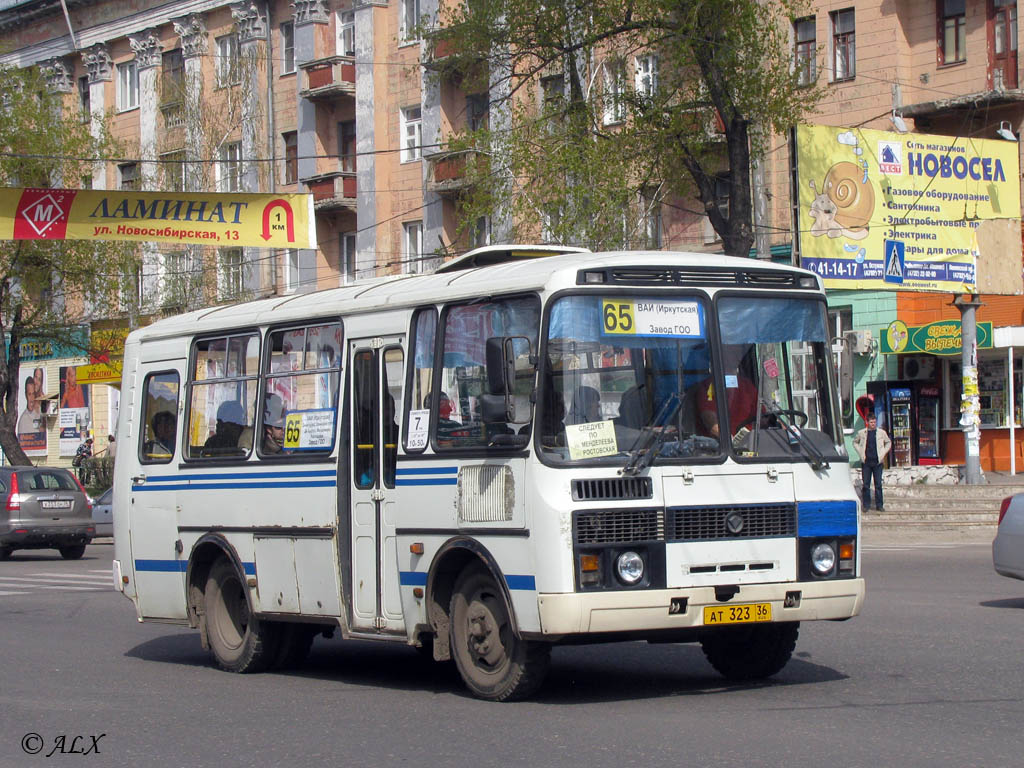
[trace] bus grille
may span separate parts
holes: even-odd
[[[796,506],[791,503],[742,506],[718,506],[674,508],[668,510],[668,521],[666,526],[670,540],[695,541],[732,538],[756,538],[790,536],[796,535]]]
[[[651,477],[617,477],[615,478],[581,479],[572,481],[572,496],[574,501],[588,501],[648,499],[653,495]]]
[[[574,516],[576,544],[605,544],[664,540],[664,518],[662,510],[617,510],[613,511],[579,512]]]
[[[666,512],[655,509],[584,511],[576,512],[574,516],[574,537],[576,545],[617,544],[650,541],[704,541],[722,539],[742,539],[796,536],[796,505],[792,503],[781,504],[671,508]]]

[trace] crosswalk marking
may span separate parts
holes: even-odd
[[[30,594],[26,592],[5,591],[0,590],[0,596],[12,596]]]
[[[85,574],[73,574],[51,573],[47,572],[43,573],[34,573],[29,575],[35,577],[54,577],[62,580],[67,579],[74,579],[98,581],[106,578],[108,581],[111,577],[111,571],[103,571],[91,572],[98,574],[104,574],[106,576]]]
[[[902,551],[936,549],[951,549],[975,546],[991,546],[990,542],[973,542],[957,543],[924,543],[920,544],[914,543],[887,545],[862,545],[862,551]]]
[[[40,583],[63,584],[72,584],[61,578],[39,577],[30,578],[24,577],[0,576],[0,583],[9,581],[20,582]],[[97,585],[105,585],[110,583],[110,580],[103,580],[93,577],[89,583]],[[80,584],[85,582],[75,582],[75,584]]]

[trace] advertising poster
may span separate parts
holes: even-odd
[[[30,365],[22,365],[18,370],[19,400],[19,412],[16,431],[19,443],[28,456],[47,456],[47,435],[44,411],[44,402],[41,398],[45,397],[47,389],[46,372],[43,366]]]
[[[797,132],[799,191],[798,225],[801,265],[821,275],[827,289],[878,289],[959,292],[974,292],[978,282],[979,226],[995,220],[1015,228],[1018,251],[1005,256],[1020,262],[1020,203],[1018,146],[1016,142],[823,126],[799,126]]]
[[[77,410],[64,409],[59,412],[59,428],[60,432],[59,443],[60,457],[73,457],[84,439],[82,430],[77,419]]]

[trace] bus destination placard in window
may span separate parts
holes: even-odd
[[[315,409],[288,413],[285,420],[285,436],[284,449],[301,451],[308,450],[326,450],[331,449],[334,423],[334,409]]]
[[[705,334],[702,305],[696,300],[659,300],[651,298],[602,298],[602,336],[628,336],[688,338],[703,338]]]

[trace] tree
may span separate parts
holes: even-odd
[[[31,464],[18,442],[17,425],[20,386],[16,378],[21,362],[21,344],[27,337],[85,351],[80,327],[98,314],[107,314],[136,303],[139,260],[137,249],[130,244],[84,241],[0,240],[0,335],[5,345],[0,360],[0,443],[9,461],[16,464]],[[11,187],[77,187],[92,176],[94,165],[100,158],[115,156],[116,144],[104,130],[97,139],[78,115],[63,112],[64,93],[52,91],[37,68],[0,70],[0,185]]]
[[[818,87],[799,86],[800,71],[792,66],[789,27],[804,8],[801,0],[470,0],[445,7],[435,28],[428,30],[432,56],[431,67],[443,82],[458,82],[466,93],[490,93],[491,119],[488,128],[453,135],[449,150],[464,153],[471,191],[462,199],[460,220],[465,228],[479,216],[503,209],[510,236],[537,236],[539,218],[547,239],[596,247],[645,246],[645,217],[662,198],[698,198],[729,254],[748,256],[752,244],[751,159],[764,152],[768,134],[786,132],[821,97]],[[722,190],[728,189],[728,205],[723,205]]]

